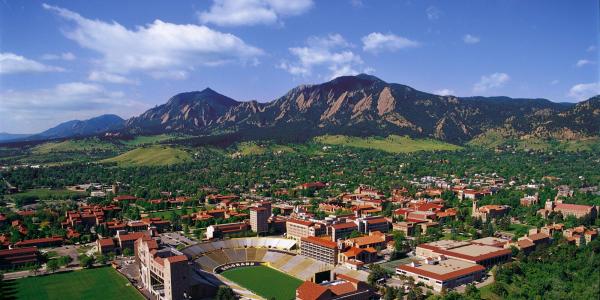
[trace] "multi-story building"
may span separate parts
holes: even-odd
[[[415,223],[413,222],[395,222],[397,223],[393,223],[393,230],[403,232],[405,236],[411,236],[414,234],[415,228]]]
[[[350,236],[353,231],[358,231],[358,227],[356,223],[352,222],[347,222],[343,223],[340,223],[331,225],[329,229],[330,229],[330,234],[332,238],[333,242],[341,239],[345,239],[349,236]]]
[[[296,293],[296,299],[301,300],[333,300],[337,299],[360,300],[372,299],[373,293],[370,288],[365,282],[359,281],[351,277],[341,274],[334,274],[335,278],[333,280],[324,282],[320,284],[315,283],[311,281],[306,281],[297,288]]]
[[[238,222],[240,223],[219,224],[215,225],[211,225],[207,227],[206,235],[207,239],[220,238],[227,235],[234,234],[242,233],[250,229],[250,225],[244,222]]]
[[[469,283],[481,279],[485,270],[483,266],[457,259],[447,258],[442,254],[434,258],[429,257],[420,262],[413,262],[409,264],[397,266],[396,274],[412,277],[416,283],[422,283],[430,287],[434,290],[439,292],[446,287],[446,289]]]
[[[559,212],[565,217],[570,216],[574,216],[580,218],[586,216],[597,217],[598,209],[594,206],[571,204],[562,203],[562,200],[557,200],[555,201],[547,201],[544,208],[537,212],[542,215],[545,219],[551,212]]]
[[[250,223],[252,231],[259,234],[268,232],[268,219],[270,215],[270,211],[265,207],[250,207]]]
[[[289,238],[294,239],[298,241],[305,237],[312,236],[318,236],[326,234],[325,226],[321,224],[316,224],[313,222],[304,220],[296,219],[289,219],[286,223],[286,236]]]
[[[172,248],[160,248],[157,241],[147,236],[144,236],[136,240],[136,259],[139,263],[141,282],[144,288],[150,292],[158,300],[172,300],[202,298],[214,295],[216,288],[211,285],[198,280],[198,277],[194,276],[193,265],[189,263],[187,257],[180,252]]]
[[[416,249],[416,255],[421,258],[434,257],[441,255],[446,257],[471,263],[483,265],[485,267],[490,267],[496,264],[502,263],[510,260],[512,254],[511,250],[493,246],[471,243],[473,242],[465,241],[441,240],[439,241],[418,245]]]
[[[503,217],[503,216],[507,215],[510,210],[510,206],[504,205],[485,205],[477,208],[477,202],[475,199],[472,204],[472,217],[477,218],[481,218],[483,222],[494,219]]]
[[[8,269],[16,267],[28,265],[32,265],[38,262],[41,257],[37,247],[24,247],[26,248],[8,249],[4,250],[0,250],[0,269],[8,268]]]
[[[377,216],[375,217],[369,217],[357,219],[355,222],[357,223],[359,232],[366,234],[372,232],[377,231],[385,233],[389,231],[390,227],[390,222],[386,218]]]
[[[333,265],[337,265],[338,253],[338,247],[336,243],[328,239],[311,236],[301,238],[300,250],[301,254],[307,257]]]

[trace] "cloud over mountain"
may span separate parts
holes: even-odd
[[[152,23],[129,29],[116,22],[108,22],[88,19],[75,12],[59,7],[43,4],[44,8],[55,13],[62,18],[70,22],[72,26],[67,27],[63,31],[66,37],[78,43],[81,47],[95,51],[102,56],[99,66],[103,71],[124,74],[137,70],[162,72],[169,71],[183,71],[203,66],[213,66],[231,62],[246,63],[255,61],[264,51],[248,44],[233,34],[219,32],[204,26],[189,24],[177,24],[156,20]]]

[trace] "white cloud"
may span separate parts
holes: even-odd
[[[587,65],[591,65],[595,64],[595,61],[593,61],[585,59],[581,59],[577,61],[575,65],[577,66],[575,67],[582,67]]]
[[[363,46],[363,50],[369,52],[376,53],[382,51],[396,51],[400,49],[414,47],[420,46],[418,42],[410,40],[406,38],[389,33],[390,34],[383,34],[378,32],[374,32],[362,38]]]
[[[28,73],[37,72],[61,72],[65,69],[58,67],[46,65],[41,63],[10,52],[0,53],[0,74]]]
[[[326,37],[312,37],[307,40],[307,46],[289,48],[290,53],[298,60],[294,63],[283,62],[278,66],[291,74],[299,76],[307,76],[312,74],[314,68],[323,67],[327,69],[330,73],[329,77],[332,78],[344,75],[353,75],[358,74],[357,68],[363,64],[361,57],[350,50],[351,45],[339,34],[332,34]]]
[[[120,84],[138,84],[140,83],[136,80],[127,78],[127,77],[121,75],[100,71],[91,71],[88,77],[88,80],[93,81],[100,82],[104,82]]]
[[[480,81],[475,84],[473,88],[473,92],[478,93],[485,92],[491,89],[498,88],[503,86],[510,80],[510,76],[505,73],[494,73],[489,75],[485,75],[480,78]]]
[[[444,96],[454,95],[456,93],[453,90],[445,88],[445,89],[438,90],[434,91],[434,94]]]
[[[467,44],[475,44],[480,42],[480,38],[476,36],[474,36],[470,34],[467,34],[463,36],[463,42]]]
[[[551,85],[555,85],[561,82],[557,79],[554,80],[553,79],[550,83]]]
[[[99,62],[102,71],[112,73],[125,74],[131,71],[170,72],[174,70],[179,71],[193,68],[197,66],[212,66],[232,62],[254,62],[258,56],[264,54],[261,49],[248,45],[242,40],[234,35],[213,30],[207,27],[190,24],[175,24],[157,20],[144,26],[138,26],[132,30],[128,29],[116,22],[109,23],[98,20],[87,19],[76,13],[66,9],[43,4],[44,8],[53,12],[65,19],[72,22],[74,26],[63,31],[66,37],[75,41],[82,47],[101,53],[102,58]]]
[[[363,7],[364,5],[363,1],[361,0],[350,0],[351,5],[356,8]]]
[[[183,80],[187,78],[188,78],[188,74],[186,71],[180,70],[174,70],[170,71],[159,71],[150,73],[150,76],[156,79],[166,79]]]
[[[593,45],[589,46],[586,50],[588,52],[592,52],[596,51],[597,47]]]
[[[426,14],[428,19],[432,21],[436,20],[440,18],[442,14],[442,11],[436,7],[434,6],[429,6],[426,10]]]
[[[585,100],[597,95],[600,95],[600,81],[595,83],[587,83],[577,84],[572,87],[569,91],[568,96],[577,100]]]
[[[309,10],[313,5],[313,0],[213,0],[213,4],[208,11],[203,11],[198,13],[199,21],[205,24],[210,23],[222,26],[235,26],[265,24],[273,24],[281,20],[282,17],[289,16],[299,15]]]
[[[42,57],[42,59],[47,60],[60,60],[71,61],[76,59],[76,57],[73,53],[69,52],[64,52],[66,53],[56,54],[44,54]]]
[[[106,90],[102,85],[80,82],[71,82],[57,85],[51,88],[26,91],[7,90],[0,93],[1,102],[0,109],[0,115],[7,116],[0,121],[0,127],[7,130],[24,127],[34,131],[41,131],[66,120],[77,119],[85,119],[107,113],[116,113],[124,117],[130,116],[141,112],[148,108],[146,104],[127,98],[123,92]]]

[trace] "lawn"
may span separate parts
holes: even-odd
[[[170,210],[158,211],[148,212],[148,215],[151,217],[159,217],[163,219],[168,220],[171,216],[172,212],[175,212],[175,214],[180,215],[182,215],[182,209],[172,209]],[[188,213],[191,213],[192,212],[192,208],[188,208]]]
[[[385,270],[395,273],[396,271],[396,267],[398,267],[400,265],[407,264],[412,262],[412,260],[410,257],[407,257],[403,258],[386,262],[380,264]]]
[[[385,138],[381,137],[372,137],[364,138],[339,135],[326,135],[315,138],[315,142],[328,145],[338,145],[358,148],[373,149],[393,153],[406,153],[420,151],[449,151],[462,149],[459,146],[432,139],[413,139],[407,136],[403,136],[391,135]]]
[[[9,286],[4,292],[8,292],[8,298],[14,297],[14,299],[33,299],[37,300],[46,299],[58,299],[62,300],[77,299],[144,299],[141,295],[134,287],[130,286],[128,281],[115,270],[110,267],[104,267],[92,269],[76,271],[45,276],[29,277],[7,282]]]
[[[32,189],[24,192],[14,194],[7,196],[14,199],[19,198],[26,198],[31,197],[36,199],[45,200],[61,200],[68,199],[72,196],[78,196],[80,197],[86,194],[82,192],[73,191],[65,189]]]
[[[32,152],[35,154],[44,154],[58,152],[79,152],[102,151],[115,151],[119,149],[115,144],[108,142],[99,140],[98,138],[89,138],[91,139],[73,140],[68,140],[60,142],[50,142],[39,145],[32,148]]]
[[[190,136],[185,135],[163,134],[158,135],[148,136],[136,136],[134,139],[122,141],[123,144],[129,146],[138,146],[142,145],[153,144],[171,140],[184,139]]]
[[[257,294],[267,299],[274,298],[278,300],[282,300],[295,299],[295,292],[298,286],[302,285],[302,281],[298,279],[269,267],[265,266],[256,266],[252,267],[245,267],[228,270],[220,274]]]
[[[510,224],[509,229],[505,231],[518,235],[516,236],[521,236],[527,234],[529,230],[529,229],[533,228],[532,226],[520,224]]]
[[[100,161],[103,162],[115,162],[120,166],[152,166],[169,165],[188,162],[193,160],[192,156],[187,152],[181,149],[167,146],[152,146],[148,147],[141,147],[124,153],[118,156]]]

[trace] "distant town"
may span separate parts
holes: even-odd
[[[580,247],[594,243],[598,236],[598,206],[569,203],[574,194],[598,195],[598,187],[577,188],[553,184],[560,179],[548,175],[526,183],[514,177],[507,179],[493,173],[467,176],[424,176],[409,178],[399,187],[383,190],[361,182],[354,190],[324,197],[346,183],[323,181],[295,182],[290,179],[267,180],[239,193],[221,193],[217,188],[203,187],[200,196],[187,195],[181,190],[160,190],[156,198],[131,194],[135,187],[129,182],[80,183],[57,190],[36,186],[34,196],[27,196],[5,177],[5,199],[14,199],[0,213],[0,261],[6,279],[111,265],[145,297],[151,299],[213,298],[225,288],[244,299],[260,299],[270,292],[258,291],[241,284],[227,274],[252,266],[266,266],[302,282],[288,296],[299,299],[370,299],[379,295],[445,295],[452,290],[461,293],[492,287],[496,268],[512,261],[524,259],[531,254],[558,242]],[[484,204],[509,191],[521,194],[515,206],[503,204]],[[39,165],[4,167],[9,172],[40,169]],[[516,216],[514,210],[527,212],[527,218]],[[43,198],[56,199],[50,203]]]

